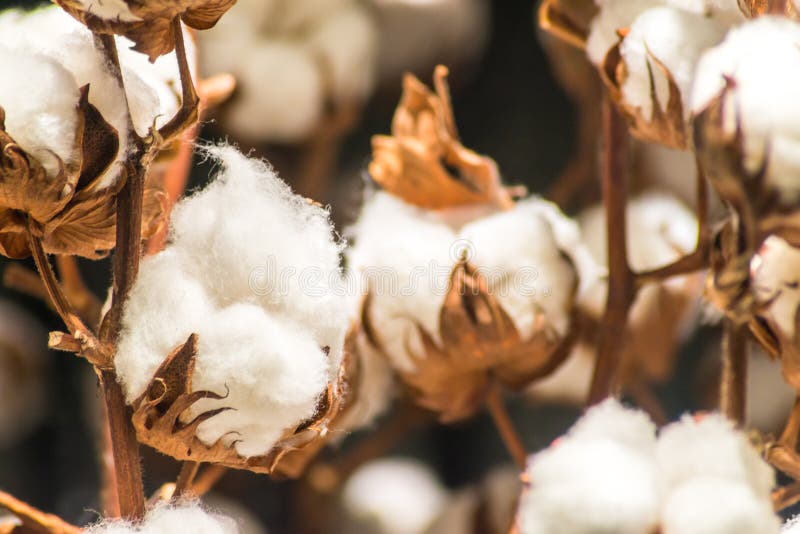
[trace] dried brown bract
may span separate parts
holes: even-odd
[[[502,185],[497,165],[491,158],[477,154],[460,144],[451,107],[449,91],[446,80],[447,69],[440,65],[434,72],[435,94],[411,74],[406,75],[403,84],[403,94],[393,119],[391,136],[379,135],[372,138],[373,158],[369,166],[369,174],[383,189],[411,204],[431,209],[490,203],[506,206],[511,202]]]
[[[621,36],[621,41],[607,53],[599,70],[601,78],[608,89],[611,97],[628,122],[631,134],[645,141],[659,143],[673,148],[682,149],[687,148],[688,144],[687,126],[684,120],[684,102],[682,102],[681,92],[668,68],[648,50],[647,55],[647,66],[649,81],[649,94],[652,105],[652,115],[649,119],[643,115],[641,108],[628,104],[622,92],[622,87],[628,74],[627,67],[620,53],[620,45],[625,36]],[[668,97],[666,107],[663,107],[657,96],[654,69],[666,78],[668,86]]]
[[[89,87],[85,86],[82,90],[78,108],[79,123],[76,138],[78,142],[76,162],[67,165],[60,161],[58,174],[50,176],[35,157],[25,152],[4,129],[4,111],[0,107],[0,253],[11,258],[23,258],[30,255],[29,238],[39,239],[47,253],[68,254],[92,258],[102,257],[115,245],[115,196],[121,185],[103,188],[99,186],[102,177],[114,160],[120,147],[116,130],[108,124],[88,99]],[[152,183],[146,194],[144,221],[146,232],[152,232],[158,227],[161,210],[161,193]]]
[[[448,291],[440,311],[439,326],[441,345],[419,324],[417,328],[425,354],[416,354],[408,347],[416,368],[412,371],[399,371],[400,376],[409,387],[417,403],[437,413],[442,422],[450,422],[469,417],[482,407],[493,384],[497,383],[512,389],[521,389],[534,380],[550,373],[561,363],[568,353],[563,347],[568,341],[562,339],[541,315],[531,339],[523,340],[512,320],[489,291],[486,281],[472,265],[462,259],[454,268],[450,276]],[[380,351],[381,343],[378,333],[366,319],[369,315],[368,311],[364,312],[365,328],[374,344]],[[369,299],[364,305],[369,306]]]
[[[101,6],[102,2],[96,2],[84,0],[53,0],[69,14],[84,24],[92,31],[98,33],[123,35],[135,43],[134,49],[147,55],[152,62],[159,56],[169,53],[175,48],[175,39],[172,29],[172,21],[178,18],[189,27],[201,30],[212,28],[226,11],[234,5],[237,0],[118,0],[127,6],[127,10]]]
[[[796,19],[800,19],[800,14],[791,0],[738,0],[739,8],[747,17],[754,18],[760,16],[769,14],[778,15],[782,15]]]
[[[573,46],[584,49],[589,31],[590,22],[597,12],[597,6],[594,2],[585,0],[543,0],[540,4],[538,11],[538,23],[541,28],[552,35]]]
[[[307,464],[328,441],[337,419],[344,411],[352,398],[348,385],[357,369],[350,350],[345,351],[337,380],[328,386],[326,394],[320,399],[316,415],[311,419],[287,431],[267,455],[246,458],[239,455],[234,448],[236,441],[224,442],[220,440],[208,447],[196,437],[196,429],[202,422],[232,408],[223,407],[201,413],[187,422],[181,416],[201,399],[225,399],[226,393],[192,390],[192,380],[197,352],[197,336],[193,334],[181,345],[175,348],[157,370],[144,394],[133,403],[133,422],[139,441],[179,460],[220,464],[227,467],[274,475],[294,478],[302,474]]]

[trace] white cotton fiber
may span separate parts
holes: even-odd
[[[740,8],[737,0],[666,0],[666,4],[670,6],[707,17],[728,25],[738,24],[743,22],[747,19]]]
[[[108,20],[118,20],[122,22],[133,22],[143,20],[130,10],[130,7],[125,0],[77,0],[77,3],[86,11],[97,17]]]
[[[574,534],[604,532],[642,534],[653,531],[658,522],[658,500],[655,463],[652,452],[655,445],[655,426],[643,413],[624,408],[615,400],[608,400],[589,411],[570,431],[547,449],[530,457],[527,473],[532,482],[528,491],[523,493],[520,504],[519,525],[521,534]]]
[[[767,163],[767,181],[780,192],[783,202],[794,202],[800,195],[800,101],[796,98],[800,91],[800,24],[784,17],[763,16],[732,29],[721,44],[705,52],[698,63],[692,94],[692,110],[696,113],[701,111],[724,90],[726,77],[735,83],[734,89],[729,92],[725,110],[725,128],[732,134],[736,127],[736,117],[740,118],[744,142],[744,162],[748,171],[756,173],[763,163]]]
[[[365,286],[373,293],[370,311],[370,318],[393,364],[405,371],[414,368],[409,353],[421,355],[421,347],[414,323],[420,324],[434,339],[438,339],[439,315],[451,271],[464,251],[469,262],[478,269],[494,295],[514,322],[522,337],[530,338],[542,317],[561,336],[567,331],[571,304],[578,285],[577,273],[587,272],[585,279],[596,274],[592,270],[595,266],[581,243],[577,226],[557,210],[554,205],[537,198],[520,201],[509,211],[486,214],[477,210],[427,211],[407,204],[380,191],[367,201],[357,222],[349,231],[356,243],[348,252],[349,267],[355,277],[368,279]]]
[[[800,516],[795,516],[785,522],[781,530],[781,534],[796,534],[800,533]]]
[[[78,122],[77,108],[79,97],[78,88],[70,72],[53,59],[36,53],[7,48],[0,44],[0,69],[4,74],[0,80],[0,105],[5,113],[5,128],[7,133],[27,152],[43,164],[49,175],[55,175],[59,170],[59,163],[52,155],[58,156],[65,165],[75,161],[75,134]],[[4,41],[0,36],[0,43]]]
[[[123,327],[114,364],[130,403],[141,395],[159,364],[173,347],[185,341],[190,333],[198,333],[198,353],[192,388],[228,395],[222,400],[203,399],[186,415],[187,419],[205,410],[223,407],[234,408],[205,421],[198,427],[198,437],[208,445],[223,437],[224,444],[237,440],[236,449],[241,456],[265,455],[283,433],[313,415],[320,396],[338,371],[348,317],[339,264],[340,243],[336,239],[326,211],[291,193],[265,162],[247,158],[232,147],[208,147],[207,153],[221,165],[215,180],[203,190],[176,205],[173,215],[169,244],[165,251],[145,259],[124,310]]]
[[[685,119],[691,114],[689,99],[696,61],[702,52],[722,40],[727,27],[714,19],[668,6],[650,8],[637,17],[630,28],[630,32],[622,42],[620,52],[625,63],[627,75],[621,88],[626,104],[640,109],[645,119],[652,120],[653,106],[651,94],[651,75],[655,85],[658,104],[662,110],[666,110],[669,98],[669,88],[668,79],[658,65],[660,61],[668,71],[679,90]]]
[[[598,13],[591,22],[590,29],[586,45],[586,53],[591,62],[597,65],[601,64],[609,50],[619,42],[618,30],[627,29],[641,13],[652,7],[660,5],[662,2],[658,0],[604,0],[596,2],[600,8]]]
[[[776,479],[773,470],[750,444],[745,435],[735,429],[732,423],[721,414],[709,414],[698,418],[688,415],[683,416],[681,420],[662,429],[656,451],[659,467],[659,478],[662,492],[666,495],[682,484],[697,477],[713,477],[724,482],[745,484],[759,497],[768,498]]]
[[[86,534],[173,534],[177,532],[185,532],[195,534],[239,534],[240,530],[236,521],[232,518],[205,510],[197,503],[186,502],[175,505],[161,503],[149,511],[141,523],[133,524],[119,520],[105,521],[89,527],[85,530]]]
[[[662,534],[777,534],[780,529],[780,520],[773,512],[770,500],[756,497],[749,486],[741,482],[709,477],[697,476],[671,493],[663,506],[661,529]]]
[[[358,523],[368,525],[381,534],[422,534],[444,508],[448,499],[447,491],[430,468],[415,460],[399,458],[387,458],[370,462],[359,468],[346,483],[342,495],[344,508],[347,514]]]
[[[751,261],[751,272],[754,292],[759,302],[764,303],[770,302],[769,306],[761,313],[775,323],[781,334],[788,340],[793,340],[796,333],[795,322],[800,304],[800,250],[791,246],[783,239],[773,235],[767,238],[762,245],[757,254]]]

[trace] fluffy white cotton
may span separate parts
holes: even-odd
[[[150,510],[142,522],[138,524],[133,524],[119,520],[105,521],[89,527],[84,531],[88,534],[172,534],[178,532],[190,532],[194,534],[241,534],[236,521],[232,518],[211,512],[206,510],[197,503],[187,502],[176,505],[171,505],[163,503]]]
[[[769,499],[756,499],[748,486],[745,483],[715,478],[697,476],[670,494],[663,506],[661,533],[666,534],[723,534],[778,534],[780,527],[780,521],[773,511]]]
[[[161,57],[152,65],[144,55],[130,50],[132,43],[125,38],[117,37],[117,45],[126,92],[125,93],[110,72],[103,57],[95,48],[91,32],[57,6],[28,12],[10,10],[0,14],[0,46],[7,46],[21,60],[32,51],[61,66],[62,70],[69,73],[72,79],[69,84],[63,79],[55,79],[45,68],[22,67],[8,72],[37,71],[30,76],[50,76],[50,84],[43,83],[21,94],[34,96],[31,100],[48,106],[47,111],[64,122],[53,124],[53,131],[59,135],[52,135],[47,148],[63,159],[61,143],[70,150],[74,145],[74,131],[76,120],[77,88],[89,84],[89,101],[117,131],[120,139],[120,150],[114,163],[101,180],[100,187],[108,187],[115,183],[125,159],[130,138],[127,116],[129,106],[134,127],[140,135],[145,135],[152,126],[158,127],[166,123],[178,109],[180,88],[176,57],[173,53]],[[0,97],[4,96],[3,84],[16,91],[14,85],[22,82],[15,77],[6,77],[0,85]],[[187,38],[187,53],[192,63],[194,53],[192,40]],[[36,114],[27,121],[35,125],[37,120],[45,120],[43,115]],[[73,131],[71,137],[61,134],[69,125]],[[37,78],[23,77],[24,81],[32,84]],[[77,155],[73,154],[66,161],[72,161]],[[31,128],[31,135],[35,135],[36,128]],[[74,103],[67,109],[68,102]]]
[[[800,101],[796,98],[800,90],[800,24],[784,17],[763,16],[732,29],[721,44],[705,52],[698,63],[695,83],[692,92],[692,110],[699,113],[725,88],[725,78],[732,80],[736,85],[728,94],[725,110],[725,128],[733,134],[736,127],[736,116],[740,118],[744,141],[744,163],[751,172],[756,172],[763,163],[767,163],[767,181],[780,192],[784,201],[793,203],[800,195]]]
[[[726,29],[725,25],[702,14],[692,13],[668,6],[650,8],[636,18],[630,28],[630,32],[622,42],[620,52],[625,63],[627,75],[622,86],[622,93],[627,104],[640,109],[646,119],[652,119],[653,105],[651,94],[651,76],[656,90],[656,96],[661,109],[666,109],[669,97],[669,85],[667,77],[658,66],[658,61],[667,69],[680,92],[685,118],[690,115],[689,97],[696,62],[703,51],[721,41]]]
[[[591,62],[597,65],[601,64],[609,50],[619,42],[618,30],[629,28],[639,15],[648,9],[662,4],[661,0],[604,0],[596,2],[600,8],[598,13],[592,21],[586,45],[586,53]]]
[[[746,19],[740,8],[737,0],[666,0],[666,4],[686,11],[702,15],[719,21],[729,25],[737,24],[745,21]]]
[[[143,20],[130,10],[130,7],[125,0],[77,0],[77,3],[86,11],[100,18],[108,20],[118,20],[124,22],[133,22]]]
[[[645,414],[624,408],[616,400],[609,400],[592,409],[563,437],[558,440],[549,448],[532,456],[526,472],[532,481],[531,487],[521,495],[519,525],[521,534],[568,533],[572,534],[606,532],[638,534],[652,531],[658,523],[658,498],[655,474],[656,468],[652,452],[655,446],[655,427]]]
[[[800,533],[800,516],[795,516],[788,520],[783,526],[781,530],[781,534],[796,534]]]
[[[51,156],[55,154],[63,163],[68,164],[74,161],[75,134],[78,121],[77,108],[79,97],[78,88],[72,75],[56,61],[44,55],[7,48],[0,44],[0,70],[5,73],[0,82],[0,105],[5,113],[5,130],[22,148],[40,161],[51,176],[59,172],[59,162]]]
[[[336,240],[326,211],[291,193],[265,162],[247,158],[232,147],[207,148],[207,152],[222,165],[214,181],[202,191],[180,202],[173,211],[170,245],[162,253],[145,259],[124,310],[123,327],[114,364],[130,403],[142,394],[159,364],[173,348],[196,332],[199,337],[193,388],[229,395],[223,400],[205,399],[194,406],[192,414],[220,407],[234,407],[200,424],[197,436],[208,445],[220,438],[230,444],[236,431],[236,451],[243,456],[265,455],[284,431],[313,415],[320,396],[338,370],[348,318],[339,265],[340,243]]]
[[[373,461],[359,468],[350,478],[343,489],[342,498],[345,511],[355,522],[371,527],[371,531],[387,534],[422,534],[444,508],[448,499],[447,491],[430,468],[416,460],[397,458],[388,458]]]
[[[800,249],[794,248],[781,238],[773,235],[767,238],[762,245],[757,254],[751,261],[751,272],[755,294],[759,302],[771,304],[761,313],[773,322],[783,336],[790,340],[794,339],[795,333],[795,323],[800,303]]]
[[[745,435],[735,429],[732,423],[721,414],[709,414],[696,418],[690,415],[683,416],[681,420],[662,429],[656,451],[659,469],[659,480],[662,493],[666,495],[688,481],[701,477],[710,477],[725,482],[746,484],[758,497],[768,498],[776,480],[773,470],[750,444]]]
[[[542,316],[560,334],[564,334],[568,326],[569,311],[578,285],[576,270],[588,274],[579,280],[583,286],[588,278],[597,276],[595,264],[581,244],[579,230],[555,206],[538,198],[532,198],[519,202],[512,210],[488,214],[484,211],[471,209],[428,211],[407,204],[383,192],[377,192],[364,206],[358,222],[348,230],[356,243],[348,252],[348,260],[353,276],[364,281],[362,285],[373,293],[370,317],[393,364],[406,371],[414,367],[408,352],[420,354],[421,347],[416,328],[417,322],[437,340],[439,311],[446,293],[450,273],[463,252],[471,264],[479,268],[491,291],[512,319],[523,338],[531,336]]]
[[[237,79],[237,93],[226,106],[220,118],[223,126],[235,135],[254,142],[297,143],[307,138],[323,118],[327,106],[362,102],[369,95],[373,87],[377,47],[377,38],[371,13],[354,0],[293,0],[289,2],[254,0],[240,0],[212,30],[201,34],[203,53],[201,57],[203,71],[208,74],[224,71],[233,73]]]

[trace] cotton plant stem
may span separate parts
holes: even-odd
[[[774,511],[779,512],[800,502],[800,482],[794,482],[773,491],[771,497]]]
[[[227,467],[217,464],[211,464],[201,471],[195,477],[191,486],[191,493],[199,497],[203,496],[213,488],[222,478],[228,471]]]
[[[100,316],[101,304],[99,300],[86,286],[80,273],[76,257],[65,255],[56,255],[56,264],[63,289],[69,300],[75,308],[80,317],[96,328]]]
[[[177,113],[163,126],[159,129],[158,134],[163,141],[170,141],[177,135],[185,131],[189,127],[197,122],[199,99],[192,80],[191,70],[188,61],[180,19],[176,17],[172,22],[172,31],[175,42],[175,53],[178,63],[182,94],[181,106]]]
[[[618,374],[620,356],[625,337],[628,312],[636,293],[635,279],[628,262],[626,231],[626,207],[628,186],[626,174],[627,131],[625,123],[615,108],[609,96],[605,94],[602,107],[603,156],[601,170],[602,187],[605,210],[608,254],[608,294],[599,337],[597,357],[588,400],[589,405],[597,404],[609,395],[616,393],[619,387]]]
[[[55,515],[44,512],[35,508],[5,492],[0,491],[0,507],[5,508],[22,521],[22,531],[32,533],[67,534],[79,534],[83,531],[78,527],[70,524]]]
[[[498,386],[492,386],[486,400],[486,405],[498,432],[507,450],[517,466],[520,470],[524,470],[526,465],[527,453],[526,449],[509,415],[502,397],[502,391]]]
[[[720,389],[720,409],[729,419],[739,425],[744,423],[746,412],[747,344],[747,334],[746,325],[736,324],[729,320],[725,322],[722,352],[723,356]]]
[[[181,469],[175,483],[175,495],[179,497],[189,494],[193,494],[192,487],[200,466],[200,462],[188,461],[184,461],[182,464]]]

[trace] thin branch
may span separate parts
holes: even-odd
[[[80,534],[83,530],[68,523],[56,516],[37,509],[5,492],[0,491],[0,506],[7,509],[22,521],[23,526],[33,532],[39,532],[53,534]]]
[[[506,448],[517,466],[520,470],[524,470],[526,465],[527,455],[526,449],[509,415],[502,397],[502,393],[499,387],[493,386],[490,390],[486,400],[486,405],[501,438]]]
[[[610,97],[606,94],[603,100],[602,130],[604,143],[601,178],[606,218],[609,275],[607,300],[599,337],[597,356],[588,402],[592,406],[618,390],[618,372],[620,356],[625,337],[628,312],[636,292],[634,276],[629,266],[627,254],[626,223],[627,180],[626,173],[627,132],[624,121],[614,107]]]
[[[193,483],[199,469],[200,463],[192,461],[184,461],[176,481],[174,494],[179,497],[189,494],[193,494]]]
[[[723,350],[722,373],[720,387],[720,408],[723,414],[738,425],[743,424],[746,416],[747,352],[747,332],[746,325],[735,324],[726,318],[723,341]]]
[[[56,255],[56,264],[63,289],[65,294],[73,305],[76,311],[83,320],[96,327],[100,317],[100,311],[102,306],[99,300],[86,286],[81,275],[75,256],[61,255]]]
[[[191,487],[191,493],[199,497],[203,496],[215,486],[228,471],[228,468],[219,464],[211,464],[196,476]]]
[[[771,498],[773,505],[774,512],[779,512],[800,502],[800,482],[794,482],[779,488],[772,492]]]
[[[39,275],[31,270],[17,263],[9,263],[3,271],[3,285],[13,290],[38,299],[43,301],[52,307],[47,291]]]
[[[182,93],[181,107],[175,115],[163,126],[158,130],[158,134],[163,142],[167,142],[197,122],[199,99],[192,80],[191,70],[188,63],[180,18],[176,17],[171,23],[173,35],[175,42],[175,54],[177,59],[181,83]]]

